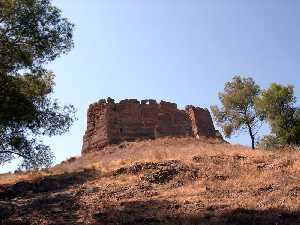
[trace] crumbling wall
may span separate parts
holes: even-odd
[[[93,104],[92,103],[89,107],[87,115],[87,128],[85,134],[83,138],[83,143],[82,152],[87,152],[92,151],[103,148],[105,146],[109,144],[108,131],[108,107],[106,107],[106,101],[104,102],[100,102]]]
[[[213,137],[215,136],[217,132],[214,127],[213,121],[209,112],[208,109],[204,109],[199,107],[190,106],[186,106],[186,111],[189,116],[191,121],[192,127],[193,136],[196,137],[202,137],[200,136],[209,137]]]
[[[214,137],[216,133],[209,111],[204,109],[198,108],[191,106],[187,106],[185,110],[179,110],[176,104],[163,101],[158,103],[154,100],[143,100],[140,102],[135,99],[128,99],[115,103],[113,99],[109,98],[106,100],[101,100],[97,103],[90,105],[88,112],[87,129],[83,139],[83,145],[82,152],[84,153],[98,150],[107,145],[121,142],[122,141],[131,141],[141,139],[152,139],[165,136],[191,136],[198,137],[203,136],[210,137]]]

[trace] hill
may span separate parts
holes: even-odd
[[[80,157],[70,159],[45,171],[32,173],[4,174],[0,176],[0,224],[142,224],[205,224],[216,225],[229,224],[233,225],[258,224],[300,224],[300,152],[292,152],[288,151],[274,152],[258,150],[251,150],[244,146],[221,143],[213,139],[205,140],[196,140],[192,138],[162,138],[162,139],[131,142],[105,147],[102,151],[86,154]]]

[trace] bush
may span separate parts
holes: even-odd
[[[270,150],[276,150],[281,149],[285,147],[282,143],[280,139],[274,135],[266,135],[259,141],[258,146],[260,148]]]
[[[281,150],[296,151],[300,151],[300,147],[299,145],[291,144],[287,144],[284,140],[279,138],[274,135],[266,135],[259,141],[258,146],[259,148],[267,150]]]

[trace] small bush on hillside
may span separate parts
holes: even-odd
[[[300,148],[298,145],[296,145],[286,144],[284,141],[274,135],[266,135],[259,141],[258,146],[259,148],[267,150],[288,150],[293,151],[298,150],[299,152]]]
[[[265,136],[260,140],[258,144],[259,148],[270,150],[277,149],[281,149],[285,146],[280,142],[279,138],[278,138],[274,135],[267,135]]]

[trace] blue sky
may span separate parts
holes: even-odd
[[[172,0],[56,0],[52,2],[63,11],[63,15],[75,24],[74,40],[76,48],[47,66],[56,73],[56,87],[54,95],[62,103],[70,103],[76,106],[78,120],[67,134],[49,139],[45,137],[45,142],[51,146],[56,156],[57,163],[71,156],[80,154],[82,139],[86,125],[86,112],[89,104],[109,96],[117,100],[128,98],[142,99],[147,98],[161,99],[176,102],[181,109],[188,104],[204,107],[219,103],[217,93],[223,89],[224,83],[237,74],[252,77],[263,87],[267,87],[272,81],[284,84],[294,84],[297,98],[300,94],[300,44],[300,2],[296,0],[251,0],[188,0],[184,1]],[[241,135],[230,140],[235,143],[249,144],[248,135]],[[16,165],[12,163],[1,168],[0,172],[16,169]]]

